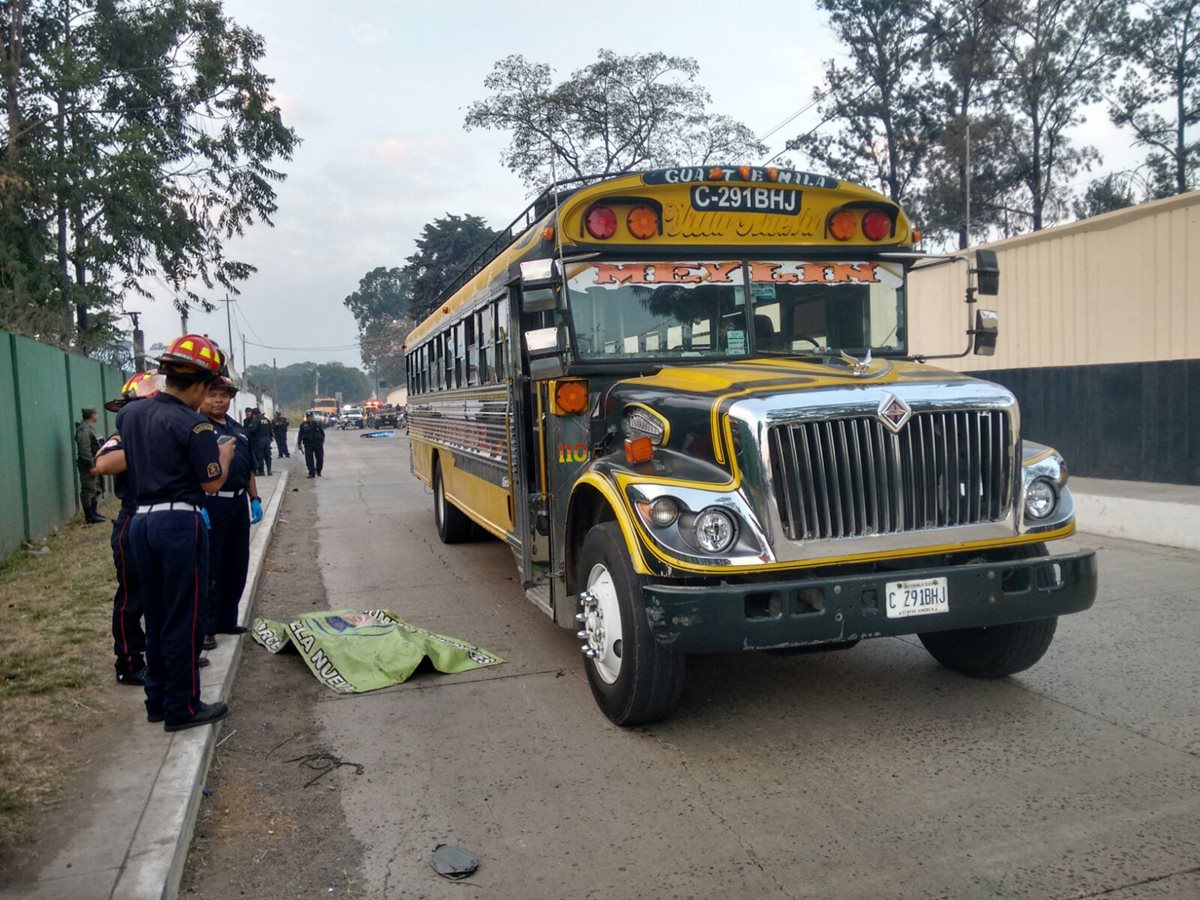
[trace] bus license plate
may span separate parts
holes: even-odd
[[[801,207],[801,191],[795,189],[724,185],[699,185],[691,188],[691,206],[698,211],[737,211],[797,215]]]
[[[949,612],[947,580],[944,576],[912,581],[887,582],[886,587],[887,617],[898,618],[946,612]]]

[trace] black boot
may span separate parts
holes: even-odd
[[[93,498],[85,509],[85,522],[88,524],[93,524],[107,522],[106,518],[99,514],[97,508],[98,498]]]

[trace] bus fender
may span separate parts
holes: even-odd
[[[582,473],[572,486],[567,515],[566,529],[568,535],[577,535],[577,541],[568,541],[566,557],[568,568],[568,586],[575,576],[570,569],[587,530],[591,525],[591,521],[582,522],[577,519],[582,514],[582,507],[591,505],[591,501],[584,498],[593,491],[599,495],[599,501],[608,507],[621,530],[632,565],[638,574],[653,575],[654,571],[647,566],[632,518],[632,512],[622,498],[615,484],[598,471],[592,470]]]

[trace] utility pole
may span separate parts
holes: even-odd
[[[230,303],[232,302],[232,298],[227,295],[224,299],[226,307],[227,324],[228,348],[229,352],[233,352],[232,330],[231,326]]]
[[[280,402],[278,386],[278,374],[276,358],[272,357],[273,379],[273,391],[275,403],[278,405]]]
[[[314,395],[314,399],[320,396],[319,383],[319,366],[317,366],[314,371],[315,375]]]
[[[246,355],[246,339],[244,333],[242,336],[242,355],[240,369],[244,383],[248,385],[248,378],[247,373],[248,365]]]
[[[965,158],[964,162],[965,176],[964,182],[965,194],[965,225],[964,230],[966,248],[971,246],[971,212],[970,197],[971,193],[970,186],[971,177],[970,158],[970,123],[969,118],[965,124],[964,140],[965,144],[964,148]]]
[[[141,373],[145,371],[144,333],[139,329],[139,320],[140,312],[134,311],[127,311],[127,315],[131,316],[133,327],[132,336],[134,359],[135,372]]]
[[[185,300],[180,306],[181,326],[183,335],[189,333],[188,328],[189,309]]]

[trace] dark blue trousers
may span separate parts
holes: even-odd
[[[146,708],[149,715],[163,715],[167,724],[181,724],[195,717],[200,702],[200,677],[197,663],[201,649],[209,586],[208,563],[208,531],[198,513],[186,510],[173,510],[134,515],[130,528],[130,545],[142,586],[145,610],[147,642]]]
[[[248,495],[244,494],[235,498],[209,497],[206,501],[211,523],[209,535],[209,600],[206,633],[213,634],[227,631],[238,624],[238,608],[247,578],[249,555],[250,532]]]
[[[110,540],[117,579],[117,587],[113,602],[112,630],[114,641],[115,666],[119,675],[137,674],[145,665],[144,656],[146,644],[146,637],[142,622],[144,612],[140,578],[130,550],[129,533],[133,515],[123,505],[113,526]]]
[[[323,468],[323,444],[310,445],[306,442],[304,445],[304,449],[306,464],[309,475],[321,472]]]

